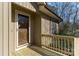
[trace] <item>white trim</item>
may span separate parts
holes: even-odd
[[[17,23],[16,22],[15,28],[16,26],[15,31],[15,51],[26,47],[30,44],[31,40],[31,22],[30,15],[22,11],[16,10],[15,11],[15,19]],[[18,14],[21,14],[29,17],[29,43],[28,43],[18,46],[18,30],[17,32],[18,26],[18,20],[17,22],[18,16],[17,18]]]

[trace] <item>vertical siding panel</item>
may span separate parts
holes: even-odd
[[[2,3],[0,1],[0,57],[2,54]]]
[[[13,38],[13,32],[12,34],[13,30],[11,27],[13,27],[12,24],[11,20],[12,21],[11,17],[12,19],[11,15],[12,17],[11,12],[11,2],[9,2],[9,31],[8,29],[9,35],[9,46],[8,44],[9,48],[9,55],[11,55],[13,47],[13,41],[14,43]]]
[[[15,20],[15,15],[14,17],[15,13],[12,9],[15,9],[13,8],[12,8],[11,4],[13,4],[9,2],[9,55],[11,56],[15,49],[15,29],[16,31],[15,26],[15,22],[12,21]]]
[[[3,23],[4,21],[3,26],[3,40],[4,44],[3,42],[3,47],[4,55],[8,55],[8,16],[9,18],[8,13],[8,4],[9,3],[5,2],[3,4]]]

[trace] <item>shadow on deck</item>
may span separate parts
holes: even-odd
[[[15,52],[12,53],[13,56],[61,56],[61,55],[54,52],[50,51],[46,49],[35,46],[31,46],[27,48],[24,48]]]

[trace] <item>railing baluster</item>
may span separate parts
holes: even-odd
[[[48,40],[48,48],[50,48],[50,39],[49,36],[47,42]]]
[[[72,42],[70,38],[70,41],[69,46],[70,44],[69,50],[70,48],[69,52],[71,52],[72,46]]]
[[[74,39],[70,40],[72,41],[71,46],[72,44],[72,48],[71,51],[73,56],[74,54]]]
[[[49,36],[47,40],[48,42],[48,48],[50,48],[50,40]]]
[[[66,40],[66,53],[67,51],[67,38]]]
[[[52,41],[50,36],[50,49],[52,46]]]
[[[48,37],[46,37],[46,46],[47,48],[48,40],[47,42]]]
[[[72,53],[72,41],[71,40],[73,39],[68,40],[70,41],[69,46],[70,46],[69,49],[70,49],[69,52]]]
[[[47,48],[47,36],[46,38],[46,43],[45,44]]]
[[[56,41],[54,36],[54,41],[55,51],[56,49]]]
[[[57,38],[55,37],[56,48],[55,48],[57,52]]]
[[[66,51],[66,39],[64,39],[64,51]]]
[[[46,42],[46,37],[44,37],[44,47]]]
[[[53,48],[55,51],[55,38],[53,36]]]
[[[47,37],[47,46],[49,49],[49,37]]]
[[[62,43],[62,39],[60,39],[60,50],[62,50],[62,45],[61,47]]]
[[[51,37],[49,37],[49,42],[50,40],[49,46],[51,50]]]
[[[58,36],[57,38],[57,52],[58,50]]]
[[[44,46],[46,46],[46,36],[45,38],[45,42]]]
[[[41,37],[41,41],[42,41],[41,45],[45,44],[44,43],[44,37]]]
[[[49,41],[50,41],[49,46],[51,49],[51,44],[52,40],[51,42],[51,37],[49,37]]]
[[[58,36],[57,38],[57,52],[58,50]]]
[[[68,52],[69,53],[69,39],[67,39],[68,45],[67,53]],[[69,55],[70,54],[68,54],[68,55]]]
[[[62,39],[62,50],[64,53],[64,36]]]
[[[60,51],[60,38],[58,38],[58,51]]]
[[[58,52],[58,36],[56,40],[56,46],[57,44],[56,48]]]
[[[41,37],[41,43],[42,41],[41,45],[45,44],[43,43],[44,37]]]
[[[59,38],[59,50],[61,50],[61,38]]]
[[[52,37],[52,49],[54,49],[54,37]]]

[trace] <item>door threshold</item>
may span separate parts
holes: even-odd
[[[30,45],[29,44],[28,42],[27,44],[21,45],[16,48],[15,51],[22,50],[20,49],[26,48]]]

